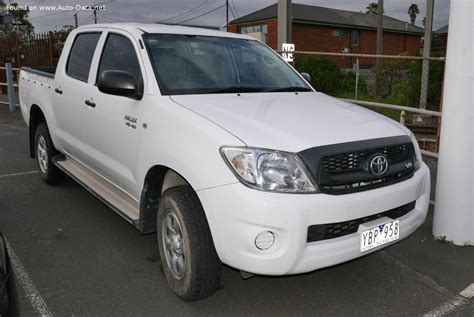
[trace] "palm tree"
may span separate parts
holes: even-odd
[[[419,9],[417,4],[411,4],[409,8],[407,13],[409,14],[410,18],[412,24],[415,24],[415,19],[416,21],[417,14],[419,14]]]
[[[366,13],[369,14],[376,14],[374,15],[378,14],[378,4],[374,2],[370,3],[366,8]]]

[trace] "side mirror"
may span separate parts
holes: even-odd
[[[143,89],[140,83],[136,80],[134,76],[128,72],[124,71],[114,70],[107,70],[103,71],[99,74],[98,82],[97,83],[99,91],[103,92],[103,93],[127,97],[139,100],[143,97]]]
[[[303,72],[301,73],[300,73],[303,78],[309,83],[311,83],[311,77],[309,73]]]

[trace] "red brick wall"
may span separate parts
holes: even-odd
[[[416,55],[422,47],[420,40],[420,36],[405,34],[388,32],[384,32],[383,39],[383,49],[384,55],[397,55],[406,51],[409,55]],[[377,32],[369,30],[360,30],[360,41],[359,46],[353,46],[352,51],[354,53],[369,54],[376,54],[376,42]],[[359,58],[359,63],[363,65],[375,65],[375,58]]]
[[[344,37],[335,37],[332,33],[335,28],[331,27],[313,25],[299,24],[294,23],[292,30],[292,39],[295,44],[295,50],[300,51],[340,52],[344,48],[350,48],[350,32],[346,31]],[[333,57],[340,66],[346,68],[351,67],[351,57]]]
[[[228,32],[236,33],[240,33],[238,31],[238,26],[236,25],[229,25],[228,28]]]
[[[293,23],[292,37],[298,51],[340,52],[344,48],[351,48],[351,29],[346,29],[345,36],[341,37],[337,37],[333,36],[333,31],[336,27]],[[410,55],[415,55],[422,47],[419,35],[413,35],[398,33],[384,32],[384,54],[389,55],[396,55],[406,51]],[[376,54],[376,38],[377,32],[374,30],[359,30],[359,46],[352,46],[352,52],[357,53]],[[267,44],[274,49],[277,49],[277,19],[256,23],[255,24],[268,24],[268,37]],[[357,58],[343,57],[336,57],[335,59],[341,67],[350,68]],[[371,66],[375,64],[375,58],[359,58],[360,65],[369,65]],[[238,27],[234,25],[229,27],[228,31],[238,33]]]

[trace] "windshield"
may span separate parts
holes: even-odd
[[[259,42],[252,40],[204,36],[172,34],[147,34],[143,36],[162,94],[167,95],[198,94],[256,92],[293,91],[311,91],[312,89],[301,79],[297,73],[293,70],[271,50]]]

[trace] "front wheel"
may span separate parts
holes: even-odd
[[[169,286],[183,301],[192,301],[205,298],[213,294],[218,289],[222,269],[222,265],[217,255],[204,211],[196,194],[189,186],[179,186],[168,189],[164,193],[158,210],[157,225],[158,242],[162,266]]]
[[[54,165],[53,161],[53,157],[58,154],[59,154],[55,148],[52,142],[46,123],[42,123],[37,126],[35,137],[35,150],[38,167],[40,175],[44,182],[48,184],[54,184],[62,180],[64,175],[61,170]]]

